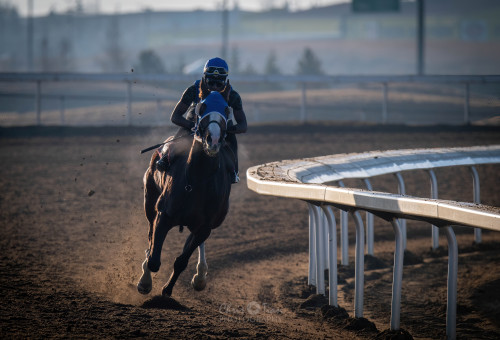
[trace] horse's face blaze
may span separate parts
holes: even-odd
[[[203,149],[207,155],[213,157],[217,155],[221,147],[225,125],[224,119],[217,113],[211,113],[206,117],[206,121],[207,125],[202,127],[204,131],[203,136]]]

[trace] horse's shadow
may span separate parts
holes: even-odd
[[[161,295],[157,295],[145,301],[141,306],[142,308],[149,309],[163,309],[170,310],[187,311],[191,309],[183,305],[174,299],[170,297],[166,297]]]

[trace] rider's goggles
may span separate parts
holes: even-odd
[[[223,67],[217,67],[211,66],[204,69],[204,73],[207,75],[216,75],[227,76],[228,74],[228,70]]]

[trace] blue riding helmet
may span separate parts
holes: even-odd
[[[226,84],[226,79],[228,75],[228,64],[222,59],[217,57],[215,58],[209,59],[206,63],[204,67],[203,79],[210,90],[219,90],[223,88]]]
[[[204,67],[204,75],[210,77],[216,77],[218,78],[223,77],[223,78],[227,77],[229,69],[227,64],[226,61],[220,58],[216,57],[216,58],[209,59],[206,63]]]

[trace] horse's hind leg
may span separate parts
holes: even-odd
[[[205,256],[205,244],[203,241],[198,248],[199,252],[198,262],[197,267],[197,274],[194,275],[192,279],[191,284],[195,290],[199,291],[203,290],[206,286],[206,277],[208,269]]]
[[[202,244],[209,236],[211,232],[211,228],[207,228],[196,234],[190,234],[186,241],[182,254],[178,257],[176,259],[174,263],[174,270],[167,284],[163,287],[162,291],[162,295],[167,296],[171,296],[174,286],[180,274],[184,271],[187,266],[189,259],[196,248]]]

